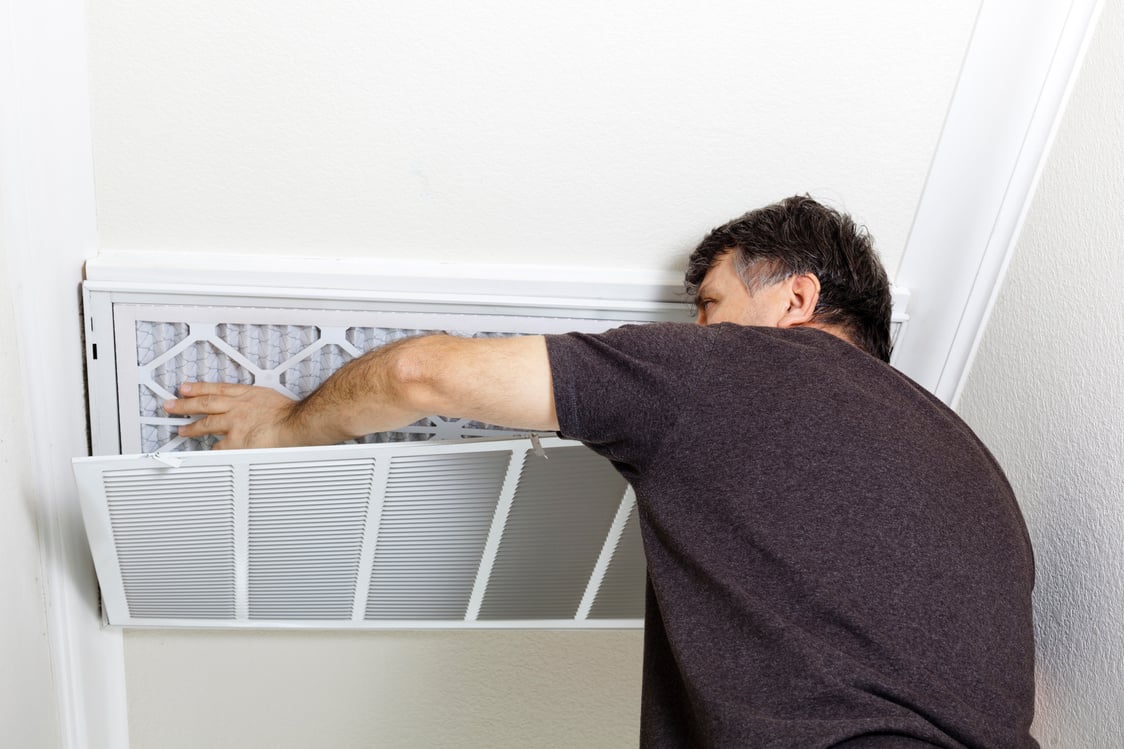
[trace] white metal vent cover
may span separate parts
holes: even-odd
[[[664,288],[641,293],[641,298],[614,299],[597,285],[534,284],[520,284],[520,297],[475,293],[462,283],[455,294],[383,278],[381,288],[361,290],[312,287],[200,286],[102,279],[96,266],[84,288],[92,444],[94,458],[75,460],[80,496],[109,624],[136,626],[440,627],[490,626],[553,627],[640,626],[643,614],[644,563],[633,497],[610,463],[578,444],[543,435],[546,459],[529,450],[528,435],[482,424],[433,416],[395,432],[367,436],[358,445],[282,450],[209,452],[210,442],[179,438],[174,431],[182,421],[163,412],[160,405],[190,379],[265,385],[302,398],[346,361],[397,338],[432,331],[477,336],[604,330],[624,323],[691,319],[687,307]]]
[[[75,468],[108,622],[119,625],[368,628],[399,627],[639,627],[643,612],[644,572],[634,499],[630,488],[608,462],[579,444],[549,437],[537,445],[530,439],[477,440],[454,443],[409,442],[283,450],[250,450],[75,459]]]

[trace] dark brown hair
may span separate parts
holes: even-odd
[[[727,253],[734,252],[735,267],[751,292],[796,275],[812,273],[819,279],[821,291],[814,315],[815,321],[840,327],[856,346],[885,361],[889,361],[891,351],[890,336],[891,297],[887,275],[873,247],[872,239],[864,227],[858,227],[849,216],[827,207],[807,196],[795,196],[750,212],[710,232],[690,256],[685,278],[686,291],[694,298],[709,269]]]

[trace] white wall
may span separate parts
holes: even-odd
[[[137,631],[128,638],[130,729],[133,749],[270,748],[288,747],[346,749],[434,747],[505,749],[610,749],[634,746],[637,742],[641,644],[634,632],[514,631],[327,633],[180,632]]]
[[[4,746],[120,749],[127,744],[123,653],[120,633],[100,628],[97,587],[80,519],[70,460],[87,451],[81,318],[78,294],[84,260],[94,253],[96,241],[90,122],[85,0],[0,0],[0,151],[0,333],[3,337],[3,360],[0,371],[5,397],[0,413],[4,480],[0,481],[0,547],[4,564],[0,577],[5,618],[0,625],[4,688],[0,700]]]
[[[7,354],[0,358],[0,387],[6,395],[0,399],[0,549],[4,558],[0,568],[0,593],[4,614],[0,618],[0,722],[0,733],[6,746],[48,749],[61,745],[50,658],[37,524],[37,497],[33,486],[23,386],[18,351],[11,278],[8,272],[3,236],[0,231],[0,349]]]
[[[1105,8],[960,404],[960,411],[998,455],[1021,500],[1036,550],[1037,582],[1035,598],[1038,657],[1038,716],[1033,730],[1044,746],[1053,749],[1107,749],[1124,746],[1124,295],[1124,105],[1124,5],[1108,2]]]
[[[764,202],[806,190],[840,203],[873,228],[891,270],[897,266],[980,0],[941,3],[809,0],[797,3],[693,2],[689,0],[535,3],[514,0],[377,3],[289,0],[251,1],[93,0],[92,13],[95,154],[101,247],[122,250],[230,250],[241,252],[378,256],[431,260],[680,270],[683,253],[708,229]]]

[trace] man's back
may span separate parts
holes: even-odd
[[[168,414],[203,416],[179,428],[181,436],[223,435],[219,448],[323,444],[395,428],[434,413],[534,430],[560,429],[608,456],[635,486],[650,569],[641,734],[647,744],[779,747],[936,745],[1034,747],[1028,731],[1033,705],[1032,560],[1026,531],[1009,486],[989,453],[951,411],[889,367],[891,299],[888,280],[868,233],[849,217],[800,195],[750,212],[710,232],[690,255],[685,280],[701,325],[630,326],[604,335],[477,339],[431,336],[402,340],[372,351],[343,367],[305,399],[297,403],[265,387],[185,382],[179,399],[164,404]]]
[[[548,339],[561,433],[581,439],[612,459],[637,490],[650,577],[642,729],[646,745],[822,747],[861,737],[911,737],[940,746],[1035,746],[1028,733],[1033,708],[1032,557],[1023,522],[1010,488],[990,454],[952,412],[899,373],[834,336],[812,329],[784,330],[728,325],[628,327],[599,337],[563,336]]]

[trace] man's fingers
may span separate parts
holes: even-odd
[[[235,401],[262,389],[251,385],[207,382],[190,382],[180,385],[180,398],[166,401],[164,407],[165,412],[183,415],[226,413],[234,407]]]
[[[268,388],[234,384],[192,382],[180,387],[180,398],[169,400],[164,403],[164,410],[172,416],[201,416],[196,421],[182,423],[178,431],[179,436],[195,438],[207,435],[219,435],[224,438],[213,447],[220,449],[236,449],[241,447],[268,446],[277,442],[276,425],[292,405],[293,399]]]
[[[164,405],[165,412],[188,415],[203,414],[219,414],[228,412],[232,406],[231,397],[218,395],[199,395],[167,401]]]
[[[185,382],[180,387],[180,396],[192,397],[218,395],[223,396],[239,396],[248,390],[253,386],[235,383],[207,382]]]
[[[223,435],[228,431],[229,427],[227,420],[214,415],[210,415],[189,423],[180,426],[178,430],[178,435],[186,437],[201,437],[210,434]]]

